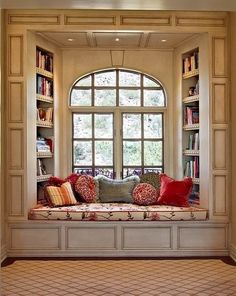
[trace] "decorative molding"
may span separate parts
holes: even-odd
[[[16,217],[15,216],[19,217],[20,216],[24,216],[24,175],[22,174],[9,174],[7,182],[8,182],[8,199],[7,197],[8,205],[8,215]]]
[[[222,77],[227,77],[227,44],[226,37],[213,37],[212,40],[212,73],[213,77],[219,78]]]
[[[213,215],[216,216],[227,216],[228,214],[228,179],[227,175],[219,174],[213,174],[213,179],[212,183],[213,187]]]
[[[185,26],[190,27],[188,26],[201,27],[223,27],[226,25],[226,21],[225,18],[219,18],[201,17],[186,17],[176,16],[175,18],[175,22],[176,26]]]
[[[23,128],[9,128],[8,133],[9,140],[8,145],[8,169],[13,170],[20,170],[24,169],[24,149],[23,145],[24,141],[24,133]]]
[[[230,256],[236,263],[236,246],[232,244],[231,243],[230,250]]]
[[[212,166],[213,164],[213,169],[218,170],[227,170],[228,164],[227,166],[228,150],[228,132],[227,128],[217,128],[213,129],[213,139],[212,144],[213,148],[213,158],[212,156],[213,161]]]
[[[114,16],[86,16],[80,15],[82,16],[70,15],[65,15],[64,20],[64,24],[67,25],[115,25],[116,23],[116,17]]]
[[[213,83],[212,86],[212,123],[215,124],[224,124],[228,123],[229,116],[228,115],[228,95],[227,84],[225,83]]]
[[[120,66],[123,67],[124,61],[124,50],[120,51],[112,50],[110,51],[111,59],[111,63],[112,67],[116,67]]]
[[[2,244],[4,245],[1,245],[1,264],[7,257],[7,249],[6,244]]]
[[[8,122],[11,123],[23,123],[24,114],[23,103],[23,82],[9,81],[8,86]]]
[[[23,35],[11,35],[11,33],[8,37],[9,50],[8,53],[8,75],[14,77],[14,76],[18,77],[19,76],[23,76]]]
[[[167,16],[135,16],[121,15],[120,18],[120,25],[126,25],[145,26],[171,26],[172,24],[172,19],[171,15]]]
[[[60,15],[40,14],[9,14],[8,17],[8,24],[13,25],[25,25],[29,24],[50,25],[59,25],[60,23]]]

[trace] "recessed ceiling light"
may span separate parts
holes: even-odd
[[[70,42],[74,41],[74,39],[70,38],[66,39]]]
[[[121,40],[119,38],[115,38],[116,43],[117,42]]]
[[[167,40],[166,39],[162,39],[161,42],[166,42]]]

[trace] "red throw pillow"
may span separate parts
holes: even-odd
[[[165,174],[160,174],[161,185],[160,190],[160,195],[158,199],[158,204],[175,206],[184,207],[188,207],[189,205],[188,199],[191,192],[193,183],[191,178],[187,177],[180,181],[175,180],[169,177]]]
[[[156,203],[159,191],[154,188],[151,184],[145,183],[139,183],[134,189],[132,195],[134,202],[135,203],[139,205],[151,205]]]
[[[82,200],[89,203],[96,202],[96,190],[95,181],[93,177],[88,175],[80,175],[77,179],[77,180],[75,184],[75,190],[80,196]]]

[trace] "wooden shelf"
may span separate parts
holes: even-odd
[[[48,78],[52,79],[53,77],[53,73],[50,72],[41,68],[37,67],[36,68],[36,73]]]
[[[199,150],[191,150],[187,149],[185,150],[184,150],[183,154],[186,156],[199,156]]]
[[[51,176],[52,178],[52,174],[45,174],[47,175],[43,175],[37,176],[37,182],[43,182],[48,181]]]
[[[37,121],[36,126],[37,124],[37,127],[52,128],[53,128],[53,123],[46,121]]]
[[[37,152],[37,158],[52,158],[53,157],[53,153],[51,152]]]
[[[194,69],[196,70],[193,70],[183,74],[183,79],[187,79],[192,77],[200,75],[199,74],[199,69]]]
[[[51,97],[45,96],[40,94],[36,94],[36,99],[39,101],[50,103],[52,104],[53,102],[53,98]]]
[[[191,96],[183,98],[183,103],[188,104],[186,103],[198,102],[199,100],[199,94],[197,95]]]
[[[185,131],[198,130],[199,130],[199,124],[193,124],[191,125],[184,125],[183,128]]]

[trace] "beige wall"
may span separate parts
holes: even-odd
[[[63,113],[63,121],[61,121],[61,128],[63,131],[63,135],[61,138],[61,144],[63,148],[61,153],[61,175],[64,176],[71,172],[71,146],[67,144],[71,142],[71,134],[67,132],[71,130],[70,113],[68,107],[70,89],[75,80],[84,75],[93,71],[104,69],[112,67],[110,50],[80,50],[73,49],[69,50],[64,50],[63,55],[63,103],[62,107]],[[173,83],[173,51],[141,50],[129,50],[124,52],[123,68],[137,70],[150,75],[159,80],[163,85],[167,93],[168,110],[167,111],[168,122],[166,120],[166,131],[165,148],[167,157],[165,159],[165,171],[173,176],[173,149],[169,149],[173,146],[172,138],[173,132],[172,125],[167,122],[172,123]]]
[[[232,129],[232,183],[232,206],[231,217],[232,221],[231,230],[231,242],[233,249],[234,247],[234,252],[236,252],[236,181],[236,152],[235,154],[236,147],[236,61],[235,57],[236,47],[236,12],[232,13],[231,14],[231,55],[230,59],[231,69],[231,107]]]

